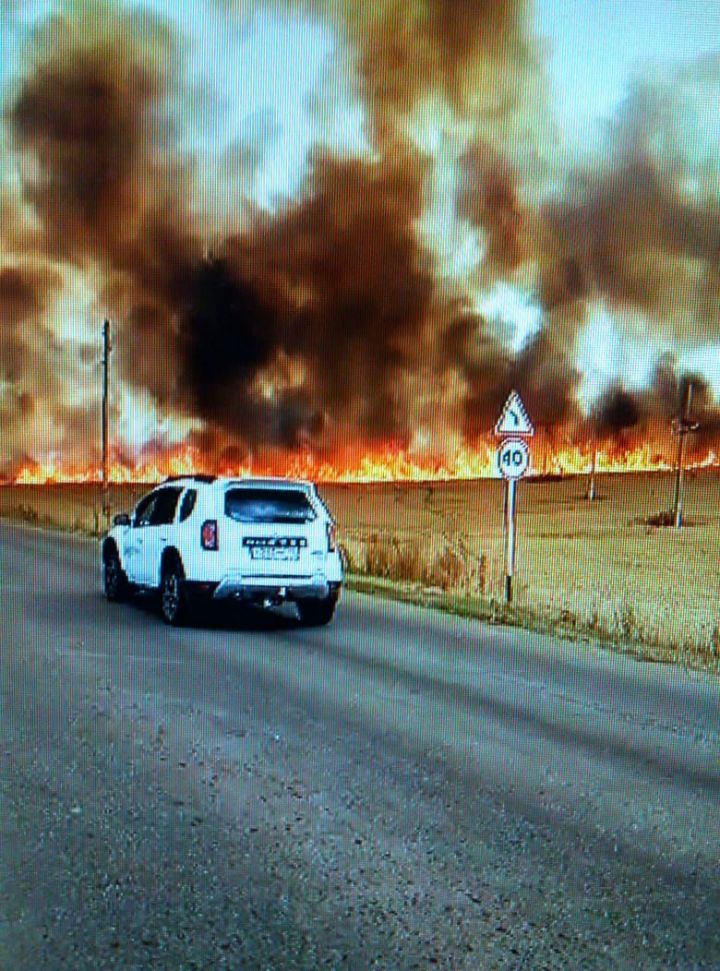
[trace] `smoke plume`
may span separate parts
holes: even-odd
[[[329,455],[348,442],[457,444],[487,436],[510,389],[519,389],[536,423],[561,440],[637,441],[677,414],[683,386],[692,381],[702,444],[720,432],[715,384],[682,353],[720,339],[720,198],[701,150],[685,151],[687,92],[720,88],[720,64],[711,58],[675,79],[686,95],[677,101],[671,84],[638,82],[611,128],[607,156],[569,171],[555,143],[542,46],[534,34],[530,0],[385,0],[370,4],[313,0],[281,5],[279,16],[326,30],[329,52],[307,104],[308,130],[286,190],[263,196],[258,190],[287,131],[295,121],[254,106],[245,116],[237,108],[246,92],[217,90],[193,68],[200,27],[123,4],[65,4],[24,31],[16,72],[2,92],[0,201],[0,412],[7,435],[0,468],[24,461],[29,427],[38,452],[83,451],[97,410],[77,390],[92,374],[89,323],[110,314],[115,324],[114,363],[123,385],[187,427],[186,441],[239,458],[258,448],[310,448]],[[601,302],[611,313],[633,312],[642,320],[658,360],[641,388],[617,361],[591,394],[576,355],[593,307]],[[535,302],[539,324],[506,338],[481,309],[483,293],[498,282]],[[266,9],[254,3],[205,0],[206,19],[242,40]],[[423,221],[432,204],[469,250],[450,273],[437,255],[441,248]],[[338,116],[356,120],[363,137],[330,143],[328,116],[318,107],[331,86]],[[69,335],[64,294],[73,291],[83,324]],[[207,113],[232,121],[227,138]]]

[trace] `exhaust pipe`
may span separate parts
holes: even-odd
[[[263,608],[267,609],[268,608],[282,605],[285,601],[287,597],[287,587],[281,587],[276,595],[263,598]]]

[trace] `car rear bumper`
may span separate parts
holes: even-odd
[[[217,585],[212,594],[212,600],[266,601],[271,600],[278,602],[311,599],[326,599],[331,593],[339,591],[340,583],[328,581],[326,577],[294,577],[282,578],[227,576]]]

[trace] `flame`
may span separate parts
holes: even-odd
[[[411,454],[409,450],[391,444],[383,448],[366,450],[346,450],[331,461],[317,457],[311,452],[293,452],[254,458],[243,463],[215,461],[193,446],[182,446],[148,458],[141,457],[132,462],[114,457],[109,466],[109,481],[114,484],[161,481],[168,476],[207,472],[236,477],[248,477],[253,475],[298,478],[327,483],[412,482],[435,482],[498,477],[495,440],[460,449],[450,458],[443,459]],[[597,474],[671,471],[675,466],[657,448],[645,444],[622,451],[598,450],[595,454],[595,466]],[[537,441],[532,447],[532,461],[529,475],[586,475],[592,471],[593,451],[574,446],[565,446],[556,450]],[[84,467],[53,460],[45,462],[28,463],[18,470],[11,480],[16,485],[41,485],[59,483],[99,483],[102,479],[101,469],[95,464]],[[688,470],[720,467],[720,459],[713,449],[702,457],[685,463]]]

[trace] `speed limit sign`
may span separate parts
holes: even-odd
[[[530,460],[530,452],[527,442],[518,438],[508,438],[503,441],[498,449],[497,456],[498,469],[503,477],[510,480],[515,480],[524,477],[529,468]]]

